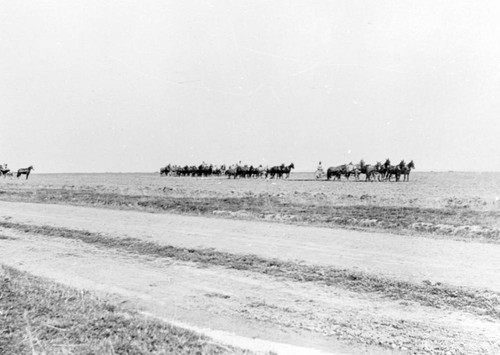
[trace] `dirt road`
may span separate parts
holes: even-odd
[[[9,218],[13,221],[38,225],[45,225],[92,231],[119,237],[133,237],[168,245],[210,248],[233,253],[255,254],[266,257],[288,260],[299,260],[307,263],[350,268],[412,281],[427,280],[477,288],[486,288],[500,292],[500,278],[498,274],[500,267],[500,245],[496,245],[426,238],[313,227],[293,226],[273,223],[175,215],[111,210],[69,206],[0,202],[0,218]]]
[[[116,250],[99,248],[79,241],[29,234],[10,229],[0,229],[0,259],[2,263],[73,286],[109,293],[150,314],[193,327],[226,342],[259,350],[273,350],[279,353],[310,353],[317,351],[340,353],[405,353],[409,351],[443,353],[450,349],[466,353],[493,353],[500,345],[500,323],[458,311],[443,310],[381,297],[373,294],[361,294],[319,284],[276,279],[261,274],[218,267],[201,267],[197,264],[143,256],[133,256]],[[11,222],[79,229],[120,237],[132,237],[167,245],[210,248],[233,253],[255,254],[263,256],[360,270],[415,282],[424,280],[500,291],[499,258],[500,246],[416,237],[408,237],[266,223],[64,206],[0,202],[0,218]],[[265,340],[259,343],[251,338]]]

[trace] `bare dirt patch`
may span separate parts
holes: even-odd
[[[416,302],[429,307],[454,309],[480,315],[486,315],[500,320],[500,295],[492,292],[455,287],[427,281],[420,283],[413,283],[345,269],[337,269],[332,267],[304,264],[276,259],[267,259],[251,254],[233,254],[212,249],[200,249],[176,247],[169,245],[163,245],[134,238],[116,238],[86,231],[14,223],[10,222],[0,222],[0,227],[10,229],[21,230],[28,233],[76,240],[106,248],[142,255],[199,263],[205,266],[220,266],[230,269],[242,270],[265,274],[278,278],[301,282],[319,282],[328,286],[333,286],[356,292],[375,293],[394,300],[402,300]],[[229,298],[231,296],[215,293],[208,293],[209,297]]]
[[[369,354],[400,353],[493,353],[500,348],[499,323],[467,312],[430,307],[413,302],[387,299],[376,294],[348,291],[343,289],[311,282],[300,282],[272,277],[258,273],[206,265],[202,267],[197,263],[125,253],[108,248],[100,248],[80,241],[7,230],[17,236],[17,240],[4,241],[0,253],[3,263],[70,285],[95,291],[115,294],[128,307],[146,311],[157,317],[197,325],[199,329],[209,328],[298,346],[305,355],[323,349],[334,353]],[[281,350],[278,346],[274,350],[285,354],[294,352]]]
[[[373,274],[418,283],[427,280],[433,284],[440,283],[495,291],[500,293],[500,281],[498,277],[500,245],[453,241],[333,229],[248,221],[231,220],[163,214],[154,214],[131,211],[120,211],[68,206],[0,202],[0,216],[8,218],[8,222],[60,228],[75,229],[123,238],[135,238],[164,245],[187,248],[213,248],[219,251],[235,254],[252,254],[267,258],[276,258],[287,261],[298,261],[313,265],[321,265]]]

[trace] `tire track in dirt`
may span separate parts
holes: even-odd
[[[328,265],[392,277],[413,282],[428,280],[433,283],[439,282],[457,286],[464,286],[500,292],[500,279],[498,275],[500,268],[500,245],[416,237],[310,227],[295,226],[252,221],[241,221],[212,218],[86,208],[81,207],[21,203],[0,202],[0,217],[15,222],[78,229],[120,237],[131,237],[143,239],[164,245],[198,248],[211,248],[232,253],[254,254],[262,257],[305,262],[309,264]]]
[[[285,279],[301,282],[315,282],[359,293],[373,293],[393,300],[410,301],[426,306],[459,310],[482,316],[488,316],[496,319],[500,319],[500,303],[499,294],[491,292],[439,284],[430,284],[426,282],[417,284],[344,269],[338,269],[328,266],[309,265],[275,259],[268,259],[249,254],[233,254],[212,249],[203,249],[185,248],[159,244],[134,238],[119,238],[80,230],[4,222],[0,221],[0,228],[19,230],[28,233],[44,236],[76,240],[102,248],[131,254],[156,258],[165,258],[180,261],[197,263],[205,267],[219,266],[227,269],[244,270],[267,275],[280,279]]]
[[[496,342],[500,345],[500,324],[459,312],[453,312],[383,299],[365,294],[359,294],[316,284],[278,280],[244,271],[228,270],[217,267],[201,268],[196,264],[176,261],[166,258],[155,258],[129,255],[68,239],[33,235],[5,229],[2,233],[0,253],[2,263],[76,287],[102,292],[111,292],[130,302],[130,307],[142,309],[159,317],[195,325],[201,329],[207,327],[263,339],[343,353],[397,353],[410,351],[440,353],[451,351],[462,353],[476,353]]]

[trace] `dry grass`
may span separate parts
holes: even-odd
[[[137,254],[177,259],[183,261],[214,265],[232,269],[250,271],[301,282],[318,282],[356,292],[377,294],[391,299],[417,302],[426,306],[459,310],[478,315],[500,319],[500,295],[490,291],[482,291],[430,282],[414,283],[402,281],[365,273],[325,266],[309,265],[275,259],[268,259],[252,255],[233,254],[209,249],[203,249],[183,248],[147,242],[133,238],[116,238],[86,231],[76,230],[46,226],[36,226],[6,222],[0,222],[0,227],[17,229],[25,232],[76,240],[106,248]]]
[[[404,206],[393,206],[377,205],[377,200],[369,195],[362,195],[358,198],[350,195],[344,197],[341,204],[334,204],[329,200],[322,200],[320,195],[314,200],[288,196],[249,193],[234,197],[224,196],[192,197],[188,196],[182,197],[167,195],[134,195],[92,190],[66,189],[52,189],[43,188],[34,190],[18,190],[0,191],[1,200],[46,203],[56,203],[118,209],[124,209],[197,215],[208,215],[227,218],[262,220],[285,223],[313,225],[364,230],[381,230],[398,234],[433,235],[460,240],[471,240],[490,243],[500,243],[500,210],[482,210],[460,207],[433,208],[408,205]],[[349,200],[356,199],[357,204]]]
[[[126,311],[107,300],[99,298],[86,291],[79,291],[21,272],[3,265],[0,271],[0,352],[3,355],[40,354],[100,354],[104,355],[127,354],[240,354],[248,352],[215,344],[210,339],[185,330]]]

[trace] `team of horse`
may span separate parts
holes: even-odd
[[[234,179],[239,178],[259,178],[282,179],[286,179],[290,177],[291,172],[295,167],[293,163],[288,165],[282,164],[278,166],[266,166],[260,165],[256,167],[252,165],[241,165],[235,164],[231,166],[225,171],[225,175],[229,178],[233,177]]]
[[[266,166],[260,165],[256,167],[252,165],[241,165],[235,164],[231,166],[225,171],[225,175],[229,178],[233,177],[234,179],[239,178],[259,178],[282,179],[286,179],[290,177],[291,172],[295,167],[293,163],[288,165],[282,164],[278,166]]]
[[[14,172],[9,169],[7,164],[3,164],[5,165],[0,165],[0,176],[13,178],[14,174]],[[23,175],[26,175],[26,180],[27,180],[32,170],[34,170],[33,166],[29,166],[28,168],[22,168],[17,170],[16,177],[18,178]]]
[[[340,180],[341,176],[345,176],[347,180],[353,175],[357,181],[362,173],[365,175],[365,181],[391,181],[391,179],[394,175],[395,181],[400,181],[401,177],[403,177],[403,181],[409,181],[410,171],[416,167],[412,159],[407,165],[403,159],[398,165],[392,165],[388,158],[384,163],[378,162],[375,164],[366,164],[362,159],[359,164],[355,164],[351,163],[328,168],[326,174],[327,180]]]
[[[256,166],[250,165],[242,165],[241,163],[230,165],[226,168],[226,164],[220,166],[216,165],[203,163],[198,166],[181,166],[168,164],[168,165],[160,169],[160,175],[171,176],[191,176],[198,177],[221,176],[226,176],[230,179],[245,178],[256,178],[287,179],[290,175],[292,170],[295,168],[293,163],[288,165],[282,164],[278,166],[272,166],[272,167],[260,165]]]
[[[295,167],[293,163],[288,165],[282,164],[278,166],[266,166],[260,165],[256,166],[250,165],[234,164],[230,166],[207,164],[203,162],[200,166],[181,166],[168,164],[160,169],[160,175],[171,176],[191,176],[195,177],[224,176],[235,179],[240,178],[256,178],[287,179]],[[385,163],[378,162],[374,164],[367,164],[362,160],[357,164],[350,163],[327,168],[326,177],[327,180],[340,180],[343,175],[348,181],[353,175],[356,180],[359,180],[361,175],[365,175],[365,181],[392,181],[393,176],[395,181],[400,181],[402,176],[402,181],[409,181],[410,173],[415,167],[413,160],[407,164],[403,159],[398,165],[391,165],[390,159],[386,159]],[[316,178],[323,176],[316,171]]]
[[[220,166],[211,164],[202,163],[201,165],[197,166],[183,166],[168,164],[167,166],[160,168],[160,175],[170,176],[196,176],[200,177],[217,176],[222,176],[226,169],[225,165]]]

